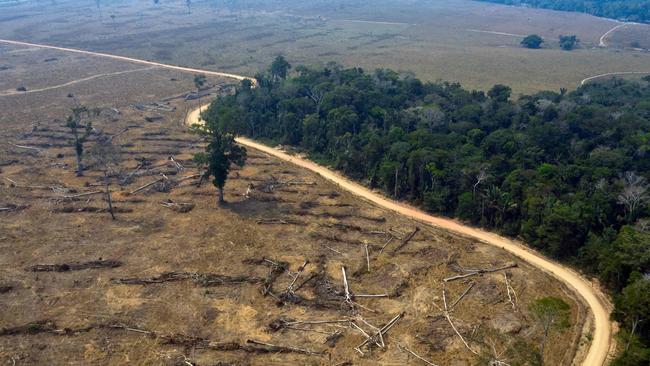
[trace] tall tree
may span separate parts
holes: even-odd
[[[197,90],[197,95],[199,102],[199,112],[201,109],[201,88],[205,85],[206,81],[206,77],[204,74],[195,75],[195,76],[193,80],[195,86]]]
[[[212,106],[206,115],[206,122],[202,125],[196,125],[192,126],[192,131],[203,137],[207,144],[204,152],[195,154],[194,159],[202,173],[202,179],[208,180],[211,176],[213,185],[217,188],[218,194],[217,205],[224,204],[224,188],[231,168],[233,164],[241,167],[245,164],[247,153],[246,149],[236,143],[235,138],[232,119],[235,113],[210,113],[213,107]]]
[[[291,68],[291,66],[287,60],[281,55],[278,55],[275,59],[271,65],[270,70],[271,78],[276,82],[287,77],[288,72]]]
[[[83,160],[84,144],[93,132],[92,123],[89,121],[84,124],[82,122],[82,118],[90,116],[90,110],[86,107],[78,105],[72,108],[72,114],[68,117],[66,125],[71,131],[73,138],[73,143],[76,156],[77,166],[77,176],[79,177],[83,176]]]
[[[108,136],[104,134],[100,134],[96,139],[95,143],[89,150],[89,154],[91,157],[94,164],[102,171],[105,190],[105,195],[108,206],[108,211],[112,219],[116,220],[110,189],[110,183],[111,173],[116,173],[121,159],[120,152],[112,142],[114,136]]]

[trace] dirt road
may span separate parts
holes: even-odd
[[[63,84],[57,85],[36,89],[29,89],[26,91],[10,90],[3,93],[0,93],[0,97],[7,96],[22,95],[35,93],[47,91],[65,87],[84,82],[96,79],[101,78],[126,74],[150,70],[156,68],[154,65],[149,67],[141,68],[132,70],[128,70],[115,72],[98,74],[83,78],[70,81]]]
[[[635,25],[639,23],[627,22],[626,23],[622,23],[612,28],[602,35],[599,40],[599,47],[606,47],[608,46],[607,42],[607,38],[610,34],[619,29],[629,25]]]
[[[594,318],[594,327],[591,346],[582,363],[583,366],[596,366],[605,364],[610,353],[610,347],[613,343],[613,333],[609,315],[611,311],[611,305],[603,293],[573,270],[552,261],[526,247],[522,244],[489,232],[466,226],[453,220],[433,216],[415,208],[384,197],[326,168],[304,159],[287,154],[281,151],[244,138],[239,138],[238,142],[246,146],[256,149],[304,168],[315,172],[354,194],[378,205],[417,220],[468,236],[511,252],[536,267],[550,274],[564,283],[582,297],[590,308]],[[0,43],[57,50],[107,58],[141,64],[156,66],[186,72],[233,78],[238,80],[251,79],[245,76],[169,65],[126,57],[66,48],[0,39]],[[198,108],[189,114],[186,123],[200,123],[200,112]]]
[[[95,52],[76,49],[68,48],[17,41],[2,39],[0,39],[0,43],[12,45],[31,47],[55,50],[65,52],[81,54],[91,56],[106,58],[114,60],[159,67],[178,71],[211,76],[231,78],[238,80],[251,79],[251,78],[240,75],[211,71],[165,64],[122,56]]]
[[[601,74],[589,77],[582,80],[580,86],[584,85],[590,81],[601,78],[611,76],[622,75],[643,74],[650,74],[650,71],[626,71],[622,72],[613,72]]]

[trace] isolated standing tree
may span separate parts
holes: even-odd
[[[291,68],[291,66],[287,60],[281,55],[278,55],[275,59],[271,65],[270,70],[271,77],[274,82],[277,82],[282,79],[282,80],[286,78],[288,74],[288,72]]]
[[[112,21],[112,24],[115,31],[116,29],[116,24],[115,22],[116,16],[115,14],[111,14],[110,17]]]
[[[113,220],[116,219],[114,212],[110,190],[110,172],[115,171],[121,160],[120,151],[113,145],[112,140],[113,136],[109,136],[102,134],[97,137],[96,142],[90,149],[89,152],[94,164],[102,171],[105,189],[105,194],[108,206],[108,210]]]
[[[194,83],[197,90],[197,94],[199,101],[199,111],[201,108],[201,96],[200,91],[201,93],[201,88],[205,85],[206,81],[206,76],[202,74],[201,74],[194,76]]]
[[[521,42],[521,45],[527,48],[534,49],[539,49],[544,41],[542,37],[536,34],[526,36]]]
[[[560,298],[552,297],[545,297],[535,301],[531,306],[530,310],[537,319],[542,327],[543,331],[543,334],[540,351],[543,358],[544,354],[545,344],[549,334],[554,328],[559,330],[567,328],[569,325],[569,314],[570,306]]]
[[[192,127],[192,131],[202,136],[207,143],[204,153],[195,154],[194,160],[201,171],[202,179],[208,180],[212,177],[212,183],[217,188],[218,194],[217,204],[220,205],[224,203],[224,188],[232,165],[243,166],[246,160],[247,152],[245,148],[237,144],[235,140],[235,136],[230,127],[237,122],[229,121],[236,113],[215,113],[207,118],[206,122],[202,125],[196,124]]]
[[[579,41],[576,35],[564,36],[566,35],[560,35],[559,38],[560,47],[564,50],[568,51],[574,49]]]
[[[84,144],[93,131],[92,124],[89,120],[84,126],[81,119],[85,116],[89,116],[90,112],[87,107],[81,106],[72,107],[72,114],[68,117],[66,125],[70,129],[73,136],[73,143],[75,151],[77,163],[77,176],[79,177],[83,176],[83,161],[82,161],[84,149]]]

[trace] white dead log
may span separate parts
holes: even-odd
[[[17,148],[25,149],[29,150],[36,151],[39,153],[43,152],[42,151],[41,149],[34,147],[27,146],[23,145],[19,145],[11,143],[8,143],[8,144]]]
[[[383,336],[384,335],[396,324],[398,320],[402,318],[404,314],[404,312],[402,312],[389,321],[387,324],[382,327],[378,333],[379,333]],[[361,352],[361,347],[363,347],[368,344],[371,340],[372,339],[367,339],[354,349],[363,354],[363,352]],[[377,338],[376,334],[373,338]]]
[[[398,344],[398,348],[405,351],[409,353],[421,361],[427,364],[427,365],[436,366],[438,366],[437,365],[425,359],[406,347],[400,344]]]
[[[453,309],[469,292],[473,287],[475,284],[473,281],[466,289],[459,297],[459,298],[454,301],[455,302],[451,304],[450,309],[453,310]]]
[[[454,331],[458,336],[461,340],[462,342],[469,351],[478,356],[478,352],[477,352],[471,348],[467,342],[457,329],[452,320],[451,321],[450,313],[449,315],[450,310],[447,305],[446,296],[446,292],[443,288],[442,292],[444,307],[444,309],[443,314],[451,326]]]
[[[469,269],[465,270],[469,273],[467,273],[450,277],[443,279],[444,282],[448,282],[480,274],[496,272],[499,271],[515,267],[517,267],[517,263],[511,263],[501,267],[488,269]]]
[[[143,186],[140,187],[133,191],[129,192],[129,195],[132,195],[137,193],[155,184],[169,179],[163,174],[162,173],[162,177],[152,182],[148,183]]]

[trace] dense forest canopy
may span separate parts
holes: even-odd
[[[221,128],[262,140],[297,147],[309,153],[312,158],[401,200],[408,200],[431,212],[451,216],[522,239],[539,250],[597,275],[617,295],[638,281],[650,281],[650,200],[647,180],[650,176],[650,76],[639,82],[613,80],[585,85],[572,93],[546,91],[512,101],[510,87],[498,84],[487,92],[465,90],[458,84],[425,82],[386,69],[368,73],[358,68],[345,69],[335,64],[322,68],[297,67],[289,76],[289,64],[279,56],[267,73],[257,75],[258,87],[245,80],[233,94],[219,97],[204,114],[205,118]],[[636,325],[635,333],[641,337],[632,349],[641,350],[648,345],[650,326],[649,319]],[[631,330],[630,314],[618,312],[619,319]]]
[[[646,0],[593,0],[589,1],[585,0],[478,0],[508,5],[525,6],[565,11],[569,11],[582,12],[601,17],[624,20],[634,22],[641,22],[646,23],[650,22],[650,1]]]

